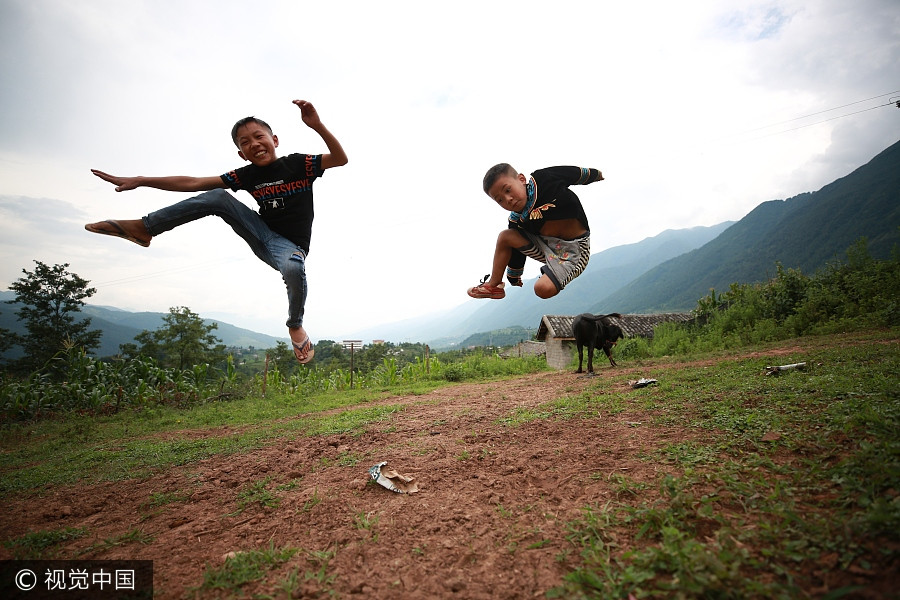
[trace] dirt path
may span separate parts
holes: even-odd
[[[39,500],[11,501],[2,512],[0,526],[7,539],[27,532],[73,527],[86,527],[92,537],[74,541],[66,550],[74,553],[94,545],[99,549],[81,558],[153,559],[157,598],[192,597],[207,568],[220,568],[228,552],[287,547],[304,549],[267,577],[265,585],[244,587],[247,598],[258,592],[286,598],[275,586],[293,571],[316,573],[321,565],[314,551],[332,552],[324,572],[334,578],[310,578],[293,597],[301,598],[327,597],[330,590],[345,598],[535,598],[557,584],[578,558],[567,538],[567,523],[581,515],[582,508],[617,499],[616,475],[649,483],[646,494],[654,497],[662,466],[645,459],[646,454],[668,443],[699,438],[703,433],[682,428],[642,427],[653,416],[629,409],[628,395],[645,392],[632,389],[624,380],[661,376],[653,370],[606,369],[593,379],[564,372],[533,374],[511,382],[454,385],[419,396],[392,398],[383,403],[406,405],[387,422],[374,423],[365,434],[299,438],[241,455],[213,458],[161,473],[148,479],[57,489]],[[512,428],[499,420],[535,408],[550,399],[587,393],[621,395],[627,410],[575,419],[537,419]],[[410,495],[395,494],[368,480],[367,469],[379,461],[388,461],[388,467],[415,477],[420,491]],[[279,500],[278,506],[266,508],[257,503],[238,512],[238,493],[261,481]],[[136,530],[147,536],[147,542],[108,546],[97,544]],[[154,508],[149,506],[151,495],[169,494],[182,499]],[[215,592],[202,592],[199,597],[218,597]],[[8,550],[0,548],[0,558],[9,558]]]

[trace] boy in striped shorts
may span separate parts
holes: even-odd
[[[530,257],[543,263],[541,275],[534,287],[535,295],[545,299],[557,295],[566,285],[583,272],[590,258],[590,232],[587,218],[577,195],[568,188],[572,185],[583,185],[603,180],[602,173],[597,169],[568,166],[558,166],[537,170],[528,178],[506,163],[501,163],[488,170],[483,181],[483,190],[501,207],[510,211],[508,228],[498,235],[491,273],[484,278],[479,285],[468,289],[468,295],[474,298],[502,299],[505,295],[503,278],[504,272],[511,286],[521,286],[526,257]]]

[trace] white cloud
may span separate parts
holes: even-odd
[[[158,237],[149,249],[84,233],[83,222],[107,218],[134,218],[184,196],[146,189],[119,194],[88,172],[93,166],[117,174],[218,174],[241,164],[227,135],[234,120],[252,113],[272,123],[284,151],[324,151],[320,139],[302,124],[292,98],[312,100],[350,155],[350,163],[318,181],[306,324],[315,339],[458,305],[489,265],[495,237],[506,218],[479,190],[485,168],[503,160],[526,172],[556,163],[601,167],[608,181],[577,189],[594,229],[593,250],[634,242],[667,229],[739,219],[761,202],[817,189],[867,161],[900,137],[900,113],[885,106],[843,118],[886,99],[850,106],[844,112],[828,110],[900,89],[895,67],[900,56],[900,15],[891,1],[721,3],[469,2],[443,4],[354,2],[310,4],[284,1],[238,2],[83,0],[9,0],[0,6],[2,90],[0,94],[0,196],[53,199],[52,214],[32,210],[36,202],[16,199],[0,225],[0,287],[4,287],[36,258],[51,263],[71,262],[74,271],[98,285],[97,303],[156,311],[183,304],[202,314],[234,315],[233,322],[281,335],[286,299],[279,275],[255,259],[223,223],[210,218]]]

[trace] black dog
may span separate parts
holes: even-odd
[[[618,339],[625,338],[621,328],[608,320],[609,317],[622,318],[618,312],[605,315],[594,315],[586,313],[575,317],[573,324],[574,335],[579,357],[579,361],[577,373],[582,373],[583,355],[583,347],[588,346],[588,360],[587,369],[588,373],[593,373],[593,353],[595,348],[602,348],[613,367],[617,366],[611,355],[611,348],[616,344]]]

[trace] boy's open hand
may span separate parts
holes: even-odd
[[[304,100],[295,100],[292,102],[301,109],[301,117],[304,123],[311,128],[315,129],[321,125],[321,120],[315,108],[312,103]]]
[[[324,169],[345,165],[347,162],[347,156],[342,147],[335,137],[323,124],[313,104],[305,100],[293,100],[293,103],[301,109],[301,117],[304,123],[320,135],[328,148],[328,152],[321,155],[321,168]]]
[[[91,169],[92,173],[96,176],[106,181],[116,185],[115,191],[120,192],[135,189],[139,186],[137,177],[120,177],[111,175],[95,169]]]

